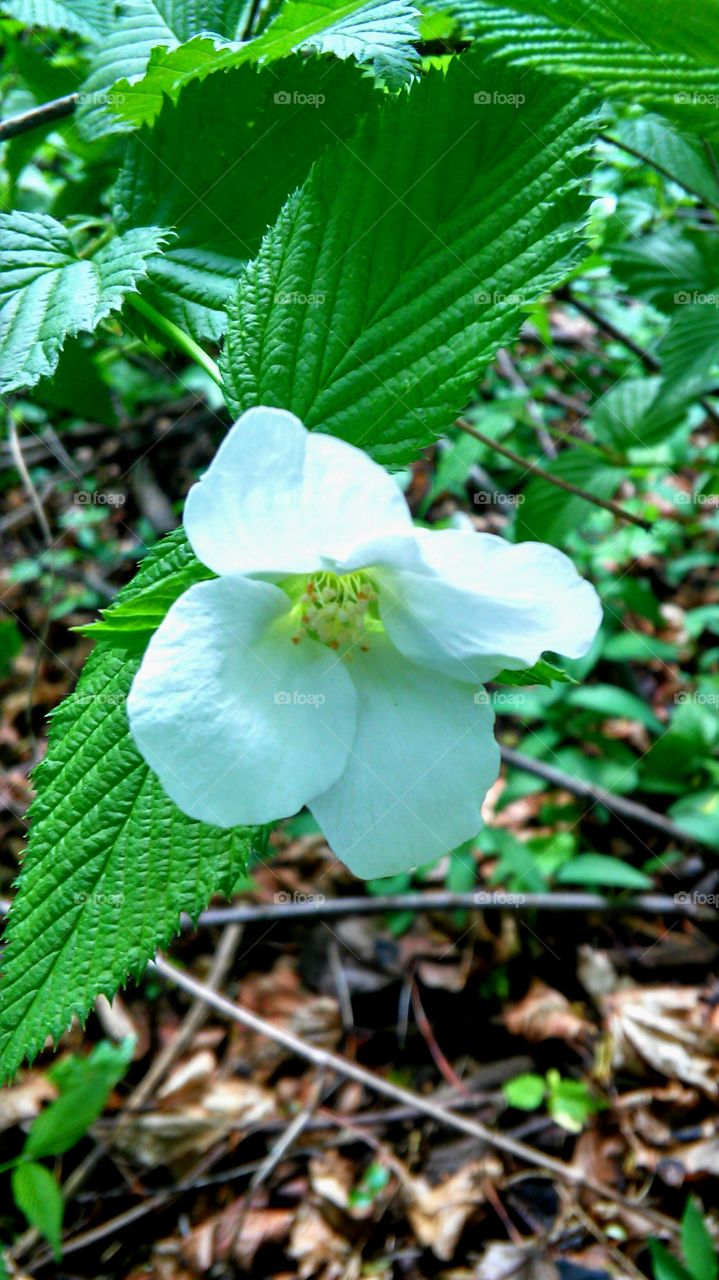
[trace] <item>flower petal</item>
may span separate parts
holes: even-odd
[[[340,780],[308,804],[335,854],[362,878],[389,876],[421,864],[452,849],[475,835],[481,825],[481,803],[499,772],[499,751],[493,735],[493,713],[485,694],[407,662],[383,635],[372,639],[370,652],[358,655],[351,668],[358,695],[357,731],[353,742],[343,739],[351,753]]]
[[[294,646],[287,617],[288,596],[273,584],[229,576],[197,584],[184,593],[170,610],[151,640],[130,691],[127,707],[131,732],[139,750],[179,809],[192,817],[222,827],[263,823],[290,815],[337,780],[345,765],[356,722],[356,695],[346,669],[329,649],[308,640]]]
[[[197,557],[217,574],[311,572],[324,566],[325,557],[344,558],[369,535],[412,532],[412,522],[403,496],[392,477],[360,450],[339,439],[307,431],[296,416],[279,409],[260,407],[248,410],[229,431],[203,478],[189,490],[183,518],[188,537]]]
[[[602,619],[601,603],[594,587],[580,576],[569,558],[552,546],[531,541],[513,545],[496,536],[447,529],[443,531],[417,531],[424,564],[423,572],[402,567],[381,569],[378,574],[380,614],[393,644],[412,661],[435,668],[452,678],[474,682],[487,680],[504,668],[517,669],[533,665],[547,649],[575,659],[590,649]]]

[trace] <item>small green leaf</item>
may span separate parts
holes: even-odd
[[[51,1244],[56,1262],[61,1258],[61,1232],[64,1206],[61,1194],[57,1184],[51,1173],[42,1164],[23,1162],[14,1169],[12,1175],[12,1188],[13,1198],[31,1226],[35,1227]]]
[[[695,1280],[684,1267],[666,1248],[659,1240],[651,1239],[649,1244],[654,1280]]]
[[[682,1221],[682,1231],[681,1235],[682,1251],[693,1280],[716,1280],[719,1275],[719,1260],[713,1242],[706,1225],[701,1207],[694,1197],[688,1199]]]
[[[578,684],[576,680],[565,671],[544,659],[541,659],[531,667],[519,670],[505,670],[493,678],[493,682],[505,685],[523,686],[538,685],[549,687],[555,683],[561,683]]]
[[[52,1070],[51,1077],[60,1089],[60,1096],[36,1117],[24,1146],[23,1157],[41,1157],[61,1154],[72,1148],[89,1129],[101,1113],[113,1087],[124,1074],[132,1058],[134,1040],[128,1039],[118,1046],[102,1041],[87,1058],[77,1057],[62,1061]]]
[[[531,1073],[525,1073],[503,1083],[502,1091],[509,1105],[522,1110],[535,1110],[542,1104],[546,1091],[546,1083],[544,1077]]]
[[[149,587],[101,612],[103,616],[101,621],[74,629],[91,638],[117,644],[124,649],[132,652],[143,651],[151,635],[159,626],[173,603],[191,586],[216,576],[198,561],[194,561],[182,569],[168,575],[160,582]]]
[[[136,290],[138,281],[147,271],[147,259],[158,253],[170,233],[153,225],[129,230],[98,251],[92,258],[79,258],[65,226],[46,214],[16,211],[0,215],[0,231],[3,235],[3,257],[0,261],[0,360],[3,369],[0,390],[9,391],[33,385],[56,370],[65,340],[83,331],[91,331],[112,312],[120,308],[126,294]]]
[[[558,871],[555,878],[556,883],[589,885],[601,887],[646,890],[652,888],[652,881],[648,876],[631,865],[611,856],[593,853],[576,856],[564,864]]]
[[[548,1098],[547,1105],[549,1113],[558,1125],[569,1132],[580,1133],[586,1125],[591,1116],[599,1110],[602,1104],[591,1093],[583,1082],[561,1077],[559,1072],[551,1068],[547,1073]]]

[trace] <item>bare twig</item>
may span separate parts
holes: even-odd
[[[487,447],[505,457],[525,472],[536,476],[559,488],[583,499],[591,504],[610,512],[619,518],[632,523],[643,529],[648,530],[652,528],[651,522],[628,511],[619,504],[611,500],[601,498],[527,460],[502,444],[478,431],[474,426],[460,418],[456,420],[455,426],[478,440]]]
[[[648,371],[658,374],[661,370],[660,360],[613,324],[613,323],[575,295],[566,285],[554,295],[559,299],[566,301],[614,340],[622,345],[639,359]],[[706,397],[699,397],[698,400],[705,412],[715,425],[719,425],[719,413]]]
[[[712,841],[684,831],[670,819],[646,806],[566,773],[546,763],[523,754],[503,745],[501,751],[504,762],[540,778],[554,787],[568,791],[579,797],[590,799],[624,818],[651,827],[680,844],[688,842],[706,844],[712,848],[716,847]]]
[[[539,910],[565,912],[631,912],[637,914],[686,916],[697,919],[716,919],[716,911],[690,902],[678,901],[673,896],[649,893],[627,896],[608,897],[598,893],[562,891],[512,894],[479,889],[473,892],[435,891],[414,891],[376,896],[352,896],[299,902],[246,904],[239,906],[210,908],[200,914],[196,925],[203,928],[237,922],[245,924],[357,915],[375,915],[398,911],[423,912],[479,909],[485,911],[514,909],[526,912]],[[196,926],[189,917],[183,917],[183,924],[189,932]]]
[[[531,421],[544,454],[553,459],[557,452],[556,447],[532,398],[527,384],[515,366],[508,352],[501,347],[496,355],[495,360],[498,369],[502,377],[514,388],[527,396],[526,407],[527,415]]]
[[[31,109],[19,115],[0,122],[0,141],[4,141],[39,127],[51,124],[56,121],[71,114],[75,111],[79,98],[78,93],[72,93]]]
[[[626,143],[605,133],[601,133],[597,136],[603,141],[626,153],[654,170],[670,181],[682,187],[689,194],[695,197],[704,205],[709,205],[713,208],[719,207],[704,194],[688,183],[685,178],[670,171],[655,159]]]
[[[293,1054],[324,1070],[334,1072],[396,1102],[415,1107],[418,1113],[426,1116],[443,1126],[463,1132],[515,1159],[538,1168],[562,1182],[589,1190],[601,1198],[621,1205],[676,1234],[679,1225],[654,1210],[649,1209],[585,1175],[580,1169],[541,1152],[505,1133],[496,1132],[479,1122],[449,1110],[429,1097],[417,1094],[337,1054],[304,1041],[290,1032],[259,1017],[250,1011],[213,991],[159,955],[148,967],[165,980],[175,984],[194,998],[202,999],[223,1016],[286,1048]]]

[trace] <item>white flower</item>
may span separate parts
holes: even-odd
[[[221,827],[267,823],[309,806],[334,851],[360,877],[388,876],[429,860],[473,837],[481,826],[480,807],[500,768],[491,707],[476,687],[503,669],[530,667],[547,648],[577,658],[590,648],[602,616],[598,596],[560,551],[539,543],[510,544],[495,536],[455,530],[415,530],[403,497],[392,478],[362,452],[339,439],[306,430],[295,416],[275,408],[256,408],[245,413],[228,434],[204,477],[189,492],[183,522],[196,556],[219,577],[191,587],[177,600],[151,640],[128,697],[129,722],[137,747],[177,806],[190,816]]]

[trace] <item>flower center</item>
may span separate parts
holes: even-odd
[[[378,594],[370,576],[365,571],[341,575],[326,571],[282,585],[296,601],[293,611],[299,623],[291,638],[294,644],[299,644],[305,635],[335,650],[348,646],[358,645],[362,652],[369,650],[369,631],[380,626],[376,606]]]

